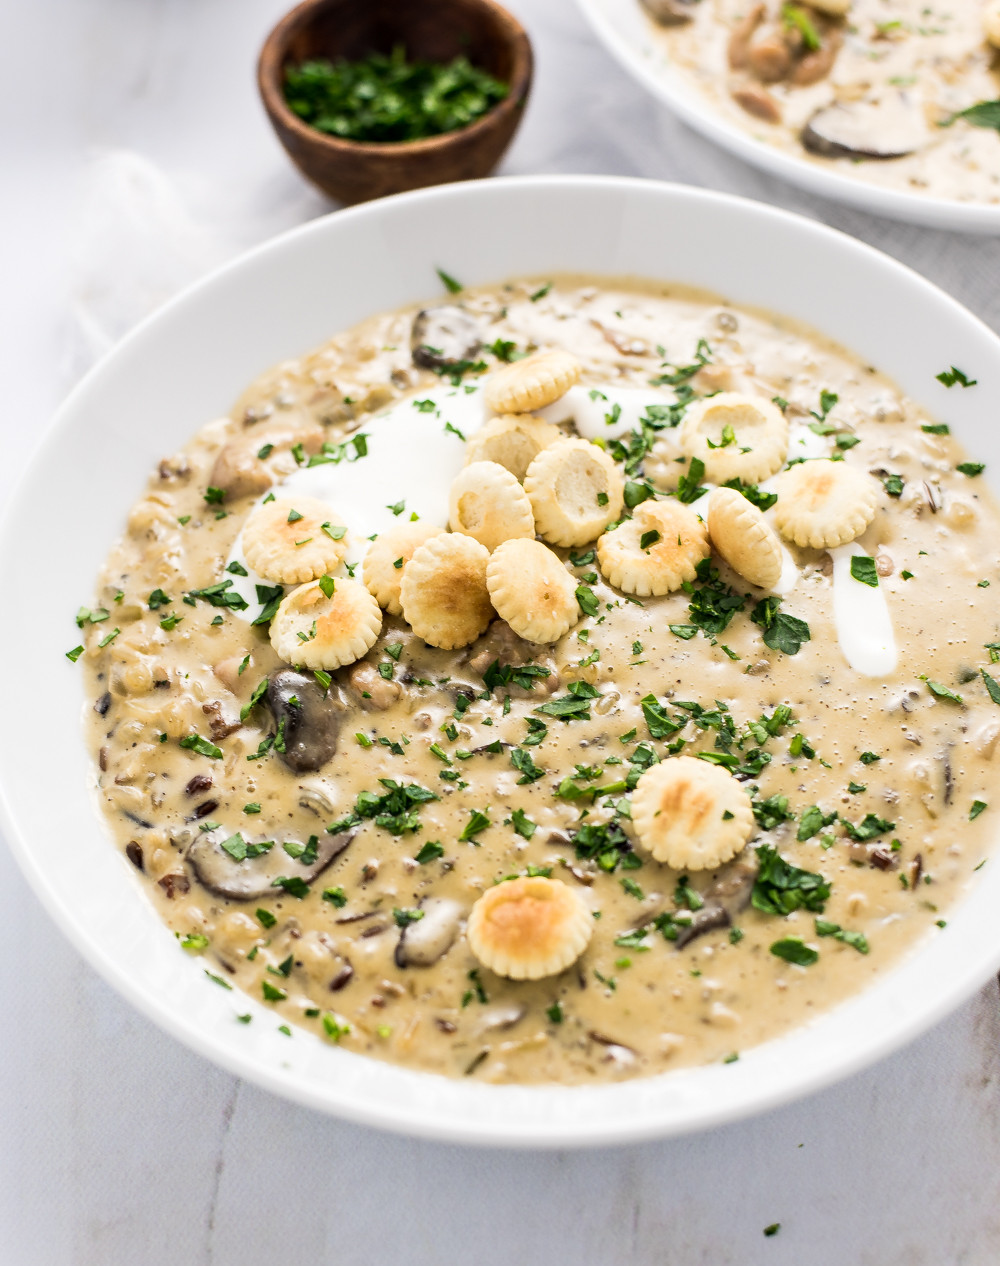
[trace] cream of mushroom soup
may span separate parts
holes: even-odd
[[[955,5],[920,0],[817,0],[805,4],[768,0],[642,0],[656,46],[668,65],[731,124],[782,150],[880,187],[973,203],[997,204],[1000,198],[1000,9],[995,0],[967,0]]]
[[[440,1074],[498,1082],[597,1082],[728,1060],[865,988],[922,937],[947,935],[947,910],[988,855],[993,761],[1000,733],[997,513],[980,474],[947,431],[873,368],[810,329],[679,287],[564,276],[459,292],[432,306],[381,315],[262,375],[223,417],[157,465],[78,620],[96,795],[114,839],[178,942],[177,952],[200,956],[207,988],[241,990],[267,1005],[293,1041],[300,1027],[352,1051]],[[975,366],[940,366],[945,383],[974,392]]]

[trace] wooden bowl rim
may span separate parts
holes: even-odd
[[[331,152],[378,157],[388,159],[405,157],[446,149],[460,138],[473,138],[492,127],[500,117],[522,107],[532,80],[533,54],[530,39],[521,23],[507,10],[493,0],[468,0],[473,4],[498,15],[511,32],[507,41],[513,56],[513,68],[506,97],[471,124],[439,135],[411,141],[368,142],[345,139],[322,132],[306,123],[288,107],[281,85],[281,74],[291,34],[318,10],[329,4],[332,0],[303,0],[275,25],[264,42],[258,60],[257,72],[258,88],[267,111],[303,142],[324,147]]]

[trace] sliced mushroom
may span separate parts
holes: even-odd
[[[782,118],[781,107],[775,97],[764,88],[755,84],[745,84],[731,88],[731,97],[744,111],[765,122],[775,124],[780,122]]]
[[[365,711],[384,710],[390,707],[402,697],[403,685],[397,680],[383,678],[373,663],[366,661],[362,661],[352,666],[348,677],[349,687],[357,697],[359,705]]]
[[[513,1028],[527,1014],[527,1008],[524,1004],[508,1003],[490,1007],[479,1016],[478,1031],[482,1033],[493,1031],[503,1031]]]
[[[692,915],[691,923],[680,931],[675,943],[678,950],[707,931],[730,925],[737,914],[749,904],[758,869],[756,857],[746,851],[722,869],[713,883],[709,885],[704,894],[705,905]]]
[[[900,93],[875,101],[839,103],[820,109],[810,117],[802,132],[802,143],[808,151],[821,156],[886,160],[901,157],[916,151],[926,140],[926,127],[914,102],[906,94]]]
[[[284,723],[283,737],[285,751],[279,755],[292,772],[299,774],[317,771],[335,754],[342,710],[340,700],[329,694],[325,695],[313,678],[291,669],[281,669],[272,674],[264,698],[273,715],[276,727]]]
[[[764,3],[757,3],[732,30],[728,46],[728,59],[730,68],[734,70],[744,69],[748,66],[750,42],[758,27],[765,19],[766,9]]]
[[[293,444],[301,444],[306,453],[313,454],[318,452],[324,440],[324,433],[320,427],[312,424],[296,426],[282,423],[239,436],[229,441],[220,451],[213,465],[208,481],[211,486],[221,489],[232,500],[266,491],[275,481],[274,467],[280,469],[282,462],[274,460],[289,452]],[[286,463],[293,465],[291,457],[286,457]]]
[[[793,60],[793,50],[780,29],[768,28],[761,32],[756,33],[749,46],[747,56],[748,66],[751,72],[763,83],[774,83],[786,77],[791,69]]]
[[[698,0],[640,0],[641,6],[654,21],[663,26],[675,26],[685,24],[692,20],[694,7]]]
[[[414,319],[411,336],[412,360],[420,367],[432,369],[448,369],[475,358],[482,345],[478,325],[465,309],[458,305],[445,305],[420,311]]]
[[[304,866],[299,860],[293,859],[277,844],[258,856],[238,861],[223,848],[219,832],[203,833],[189,847],[186,858],[202,885],[220,896],[242,901],[276,895],[275,880],[280,877],[297,877],[309,884],[351,843],[356,831],[346,831],[334,835],[324,834],[319,837],[315,862]]]
[[[402,929],[395,952],[395,964],[401,968],[412,966],[430,966],[439,960],[453,944],[458,934],[462,909],[456,902],[443,898],[428,898],[419,906],[423,917]]]
[[[821,47],[804,55],[790,76],[790,82],[797,86],[810,86],[823,78],[831,71],[842,44],[842,36],[839,29],[832,27],[824,32]]]

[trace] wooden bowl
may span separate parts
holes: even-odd
[[[281,142],[300,172],[329,196],[349,205],[410,189],[486,176],[495,168],[518,128],[530,90],[533,62],[530,42],[519,22],[492,0],[305,0],[280,21],[265,41],[258,63],[258,85],[266,112]],[[409,58],[444,63],[463,53],[476,66],[510,85],[506,98],[465,128],[418,141],[370,143],[341,139],[316,130],[293,113],[285,101],[283,89],[286,66],[317,58],[358,60],[373,52],[388,53],[401,42]]]

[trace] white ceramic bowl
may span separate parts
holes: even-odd
[[[273,1013],[206,980],[203,963],[181,952],[102,826],[88,790],[89,769],[81,735],[80,674],[64,655],[75,643],[74,609],[89,600],[94,576],[154,462],[228,407],[247,382],[276,361],[305,351],[365,316],[441,293],[433,269],[439,264],[468,284],[557,271],[643,276],[693,284],[810,322],[895,378],[917,400],[950,423],[978,458],[1000,470],[1000,342],[979,321],[926,281],[883,255],[821,225],[747,201],[680,187],[622,179],[533,177],[440,187],[337,212],[266,244],[197,285],[145,322],[78,386],[60,412],[18,490],[0,532],[0,588],[8,602],[0,634],[7,722],[0,730],[0,785],[4,834],[27,878],[59,928],[109,982],[166,1031],[234,1073],[304,1104],[380,1127],[466,1142],[538,1145],[609,1143],[692,1130],[753,1113],[832,1082],[883,1055],[945,1015],[997,969],[1000,958],[1000,865],[986,865],[965,902],[904,961],[861,995],[779,1040],[745,1052],[739,1061],[594,1088],[495,1087],[418,1073],[335,1049],[302,1032],[281,1036]],[[980,380],[975,390],[946,392],[933,375],[953,362]],[[247,1027],[233,1017],[249,1009],[256,1019]]]
[[[600,40],[633,78],[694,129],[747,162],[819,196],[826,197],[872,213],[935,228],[969,233],[1000,234],[1000,206],[968,203],[882,188],[843,173],[840,169],[790,154],[758,139],[729,121],[681,75],[668,65],[637,0],[578,0],[579,7]]]

